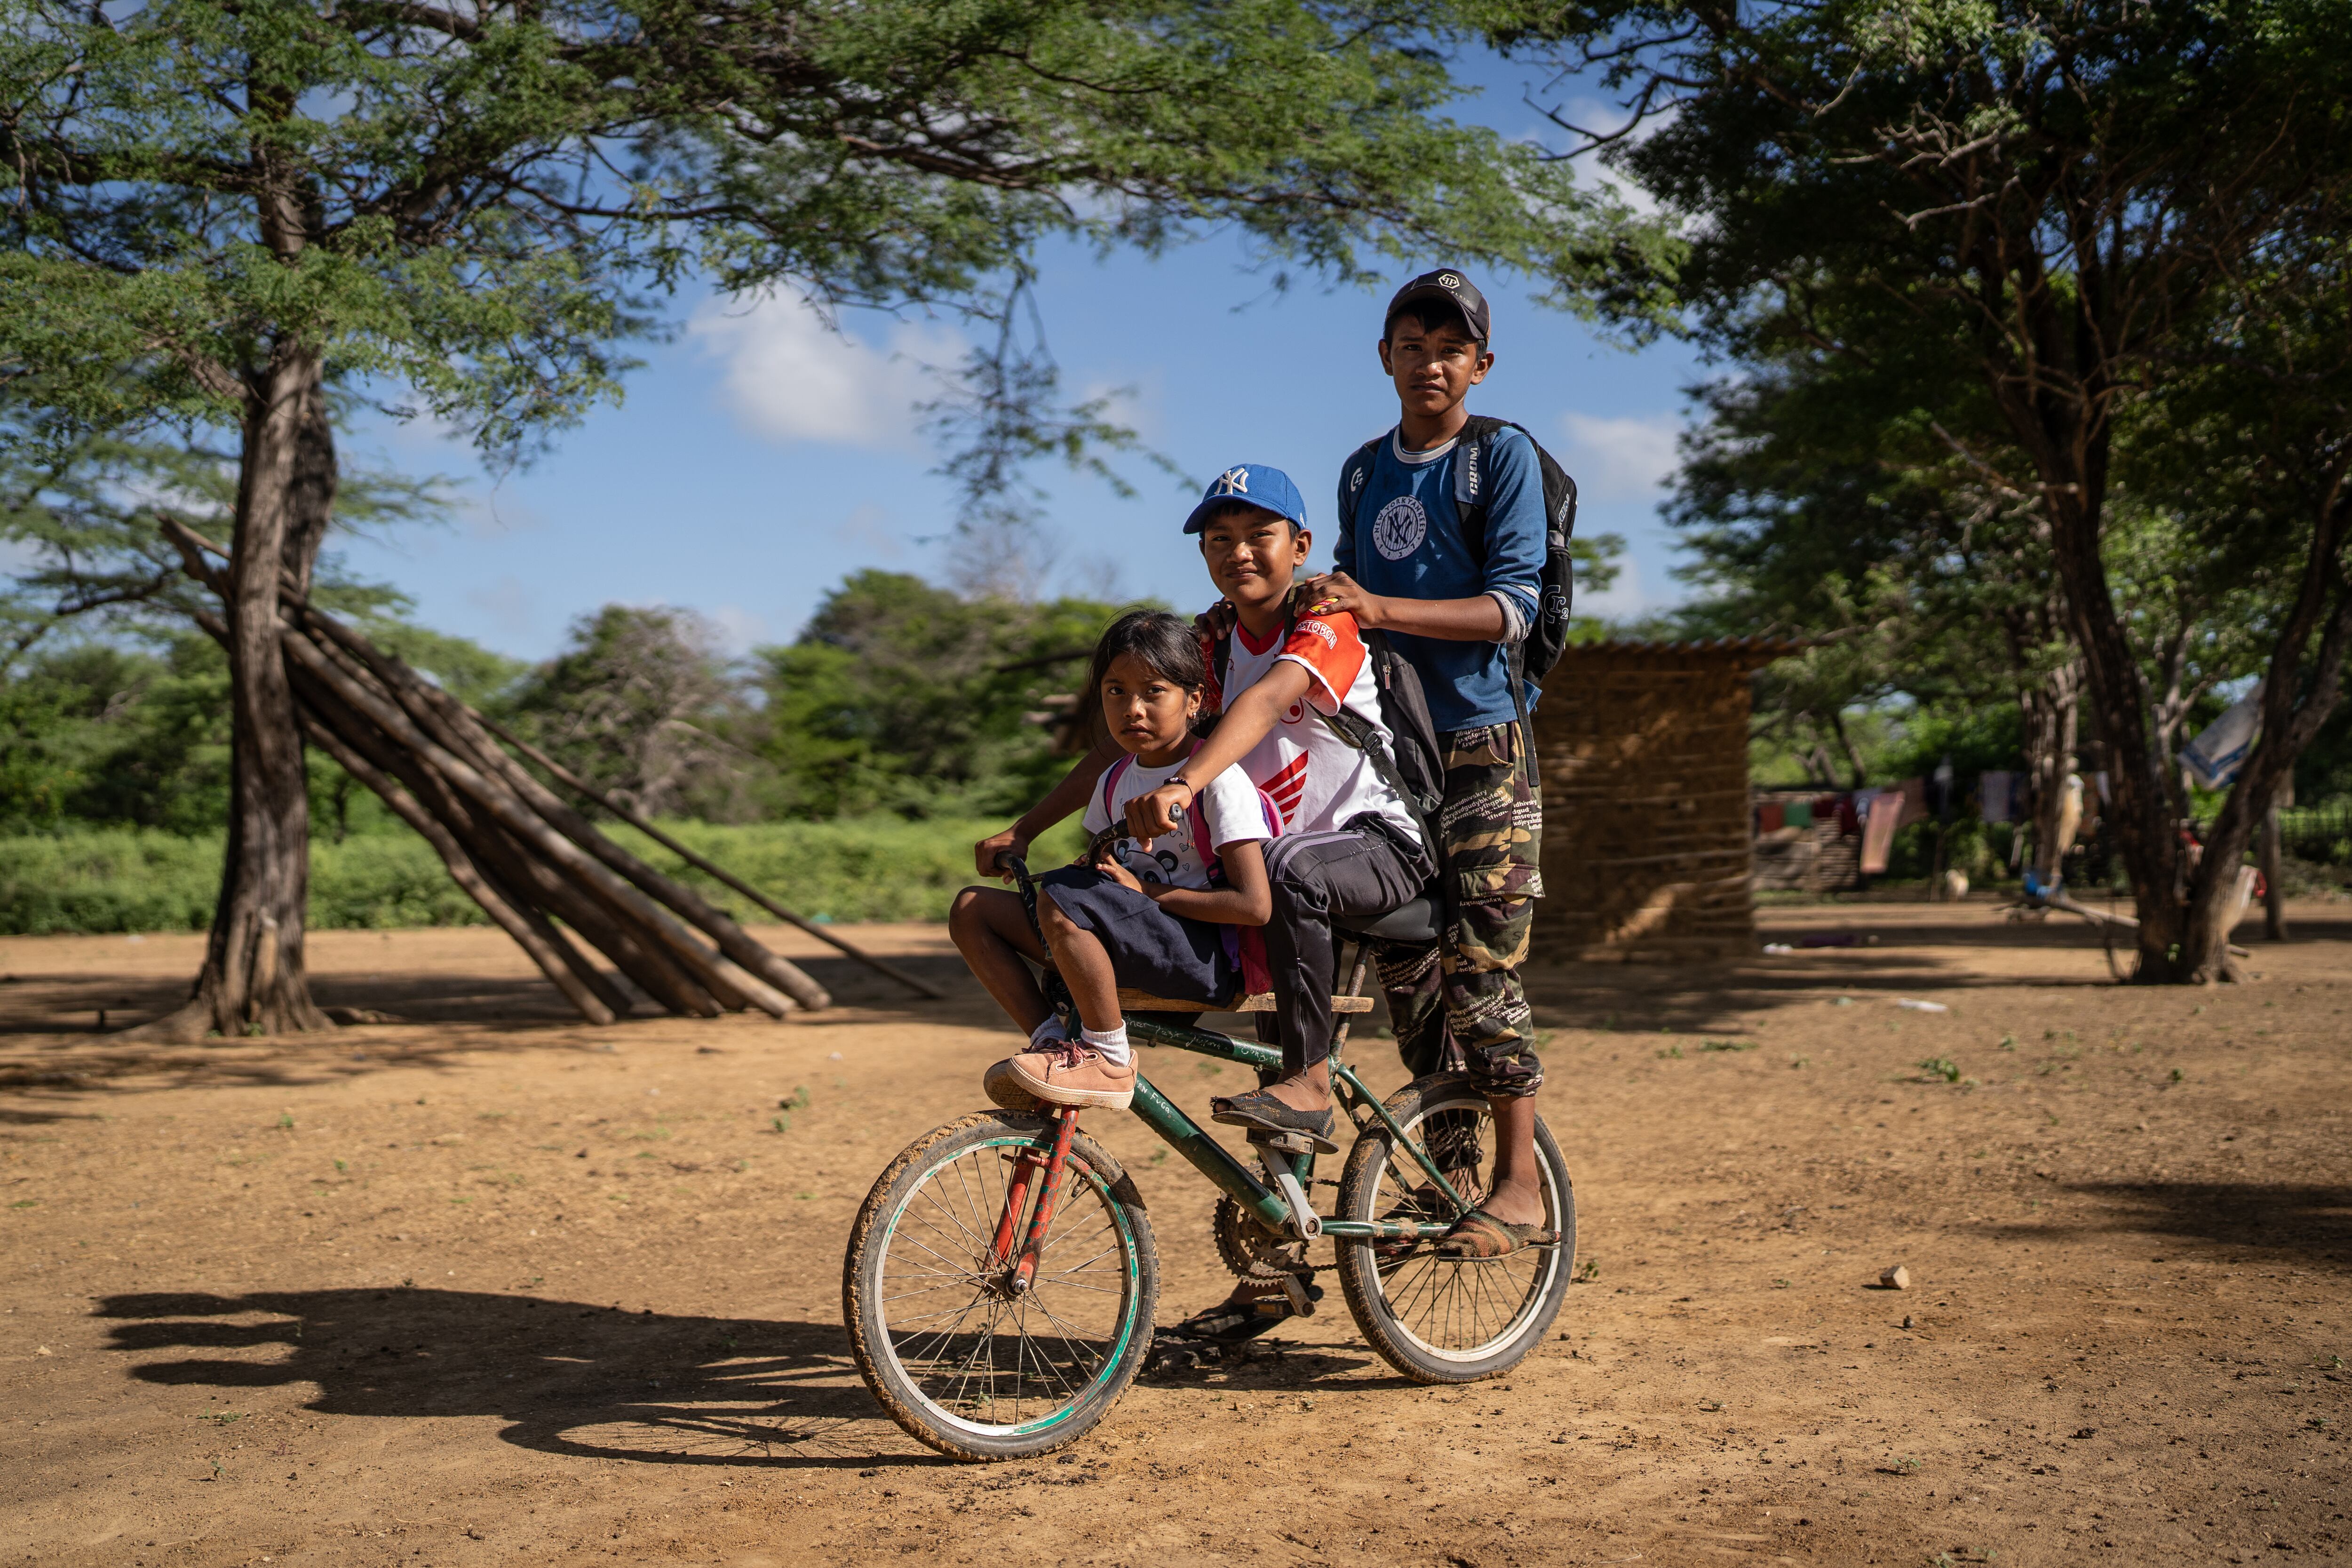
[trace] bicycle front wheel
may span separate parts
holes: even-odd
[[[1496,1259],[1457,1262],[1438,1257],[1433,1242],[1341,1242],[1337,1248],[1337,1268],[1352,1314],[1367,1340],[1397,1371],[1422,1384],[1461,1384],[1497,1375],[1516,1365],[1547,1333],[1565,1296],[1575,1246],[1575,1200],[1565,1162],[1546,1123],[1537,1119],[1535,1142],[1548,1227],[1558,1239]],[[1491,1184],[1496,1132],[1487,1102],[1466,1078],[1453,1074],[1418,1079],[1388,1100],[1386,1108],[1407,1135],[1426,1149],[1458,1194],[1474,1205]],[[1414,1158],[1379,1123],[1357,1139],[1343,1174],[1338,1207],[1344,1219],[1444,1223],[1456,1214]]]
[[[910,1145],[877,1179],[856,1219],[845,1261],[845,1316],[857,1365],[876,1397],[906,1431],[939,1452],[971,1461],[1031,1458],[1071,1443],[1098,1422],[1139,1370],[1150,1345],[1158,1282],[1156,1247],[1141,1200],[1117,1161],[1083,1132],[1074,1138],[1060,1196],[1028,1290],[1013,1291],[1009,1266],[991,1258],[1020,1157],[1053,1142],[1053,1123],[1044,1116],[991,1110],[939,1128]],[[1033,1188],[1013,1217],[1016,1238],[1025,1226],[1036,1196]]]

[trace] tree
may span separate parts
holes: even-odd
[[[2107,531],[2119,423],[2131,402],[2189,365],[2225,361],[2257,340],[2280,301],[2248,288],[2293,237],[2340,233],[2352,179],[2344,112],[2352,70],[2339,45],[2341,8],[2310,0],[1999,0],[1960,8],[1918,0],[1685,6],[1672,0],[1593,0],[1509,9],[1493,21],[1501,38],[1600,75],[1622,94],[1629,121],[1582,138],[1689,225],[1690,247],[1677,280],[1699,336],[1726,342],[1765,315],[1810,323],[1869,301],[1842,320],[1874,329],[1835,346],[1867,360],[1916,335],[1950,334],[1968,356],[1969,395],[1989,398],[2016,466],[1968,454],[2039,509],[2116,793],[2112,819],[2140,914],[2138,975],[2148,982],[2207,979],[2226,967],[2221,914],[2237,863],[2218,853],[2189,868],[2171,817],[2144,669],[2108,570]],[[2300,529],[2295,610],[2282,621],[2268,672],[2265,734],[2274,757],[2239,788],[2267,788],[2336,696],[2326,655],[2343,598],[2343,534],[2330,522]]]
[[[189,1005],[157,1033],[323,1027],[301,967],[308,816],[301,742],[277,636],[280,581],[305,591],[336,503],[339,476],[328,396],[340,384],[389,389],[518,457],[619,384],[618,340],[650,328],[654,296],[698,273],[735,292],[789,287],[824,304],[940,301],[984,310],[1045,234],[1158,247],[1203,222],[1237,226],[1273,260],[1355,277],[1361,247],[1447,247],[1582,274],[1556,237],[1580,202],[1527,150],[1442,118],[1454,87],[1427,42],[1451,24],[1444,11],[1248,0],[1213,6],[1067,0],[889,0],[847,7],[799,0],[0,0],[1,386],[50,424],[108,434],[158,418],[233,430],[238,470],[226,596],[234,761],[227,858],[214,936]]]
[[[747,810],[748,756],[727,734],[742,725],[745,703],[710,627],[687,611],[611,605],[575,624],[571,647],[529,677],[510,700],[520,730],[576,774],[640,813],[653,816],[691,814],[718,820],[740,819]]]
[[[1018,809],[1045,791],[1056,766],[1044,720],[1072,698],[1096,642],[1118,606],[1074,597],[1038,603],[963,597],[908,574],[870,570],[855,574],[828,595],[794,644],[758,651],[764,671],[766,732],[759,748],[777,769],[778,806],[792,816],[824,816],[886,809],[918,815],[950,810],[989,812]]]
[[[2036,868],[2053,876],[2063,782],[2075,764],[2080,667],[2050,563],[2047,522],[2036,507],[1985,471],[1981,451],[2003,451],[1987,400],[1953,397],[1949,388],[1963,369],[1935,334],[1896,339],[1901,353],[1864,359],[1840,346],[1861,335],[1846,321],[1826,329],[1818,311],[1797,323],[1776,314],[1752,322],[1735,347],[1748,374],[1698,389],[1707,418],[1689,438],[1669,516],[1697,558],[1687,575],[1713,594],[1691,613],[1721,632],[1788,629],[1826,636],[1828,643],[1760,674],[1759,705],[1834,742],[1855,788],[1866,772],[1844,716],[1848,708],[1900,698],[1946,715],[2011,702],[2035,803]]]

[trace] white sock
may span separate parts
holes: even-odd
[[[1108,1062],[1117,1067],[1127,1067],[1132,1058],[1127,1030],[1122,1021],[1121,1026],[1110,1031],[1099,1032],[1081,1027],[1081,1038],[1084,1044],[1097,1051]]]
[[[1060,1016],[1056,1015],[1048,1017],[1030,1033],[1031,1049],[1043,1049],[1049,1042],[1065,1039]]]

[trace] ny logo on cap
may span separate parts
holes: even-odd
[[[1439,286],[1451,289],[1459,289],[1462,281],[1459,276],[1450,272],[1440,274],[1436,280]]]
[[[1245,467],[1237,467],[1225,471],[1213,488],[1214,493],[1227,495],[1247,493],[1248,472]]]

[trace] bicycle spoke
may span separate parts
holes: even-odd
[[[1445,1259],[1426,1243],[1383,1248],[1376,1244],[1368,1277],[1398,1328],[1434,1352],[1472,1352],[1507,1338],[1542,1299],[1544,1282],[1556,1257],[1550,1250],[1527,1250],[1501,1259]],[[1454,1103],[1429,1110],[1404,1126],[1465,1201],[1475,1203],[1489,1189],[1496,1139],[1490,1112]],[[1442,1222],[1453,1216],[1450,1207],[1404,1146],[1390,1147],[1371,1183],[1375,1215],[1407,1221]],[[1546,1226],[1557,1228],[1555,1194],[1546,1192]]]
[[[982,1145],[931,1169],[901,1208],[887,1244],[903,1258],[884,1258],[876,1272],[889,1343],[919,1399],[960,1420],[1004,1428],[1030,1424],[1084,1397],[1112,1363],[1110,1348],[1133,1305],[1129,1253],[1113,1200],[1087,1173],[1071,1169],[1059,1207],[1038,1249],[1039,1267],[1022,1296],[1007,1294],[1011,1270],[987,1264],[1013,1187],[1003,1145]]]

